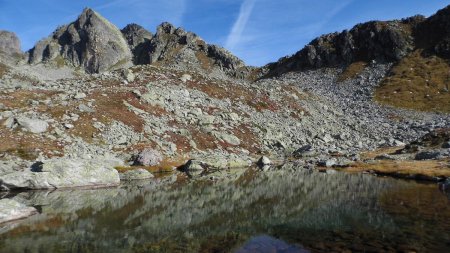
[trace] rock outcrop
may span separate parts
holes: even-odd
[[[1,30],[0,31],[0,51],[2,51],[7,54],[11,55],[16,54],[21,54],[20,41],[16,34],[12,32]]]
[[[97,73],[125,66],[131,62],[132,55],[127,42],[119,29],[93,10],[86,8],[75,22],[58,28],[51,36],[37,43],[34,48],[29,51],[29,62],[33,64],[48,61],[56,61],[59,65],[63,64],[67,64],[74,67],[79,67],[90,73]]]
[[[209,73],[215,70],[219,70],[229,75],[237,77],[243,77],[249,71],[246,67],[243,61],[238,58],[225,49],[215,45],[207,44],[204,40],[194,33],[185,31],[181,28],[175,28],[172,24],[166,23],[162,23],[157,29],[156,33],[150,41],[149,45],[142,46],[150,51],[141,50],[139,55],[135,55],[135,59],[140,59],[139,64],[152,64],[156,63],[160,64],[176,66],[183,68],[205,71]]]
[[[418,47],[423,48],[442,57],[450,58],[450,6],[443,9],[438,11],[437,13],[418,25],[415,35]]]
[[[286,72],[312,68],[331,67],[346,65],[358,61],[366,61],[375,60],[385,62],[390,62],[397,61],[401,59],[413,50],[415,46],[412,32],[418,24],[425,19],[421,15],[406,19],[385,22],[379,21],[374,21],[356,25],[350,30],[345,30],[340,33],[335,33],[327,34],[315,39],[293,56],[282,58],[278,62],[267,65],[269,75],[278,75]]]
[[[144,64],[150,62],[150,54],[149,56],[150,48],[150,42],[153,37],[152,33],[148,31],[140,25],[134,24],[130,24],[121,30],[121,31],[125,37],[131,50],[133,54],[133,62],[136,64]]]
[[[119,184],[120,180],[118,172],[113,167],[124,164],[116,159],[97,158],[93,159],[81,159],[55,158],[40,164],[34,165],[29,171],[21,172],[15,172],[0,176],[0,189],[5,190],[9,190],[20,189],[24,190],[45,189],[69,188],[78,187],[102,187],[115,186]]]
[[[428,18],[421,16],[415,16],[401,20],[387,21],[374,21],[356,25],[350,31],[345,30],[340,33],[333,33],[325,35],[315,39],[301,50],[292,56],[282,58],[277,62],[266,65],[262,72],[267,76],[272,76],[281,74],[292,71],[325,67],[345,66],[357,61],[363,61],[367,62],[373,60],[385,62],[396,62],[400,60],[416,49],[424,50],[424,53],[428,55],[437,55],[444,58],[450,58],[450,5]]]

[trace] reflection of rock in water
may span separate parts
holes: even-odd
[[[21,252],[28,248],[30,252],[37,252],[41,246],[50,251],[58,249],[70,251],[79,248],[97,251],[122,252],[134,245],[149,244],[164,240],[177,241],[188,240],[190,245],[195,243],[194,252],[208,236],[222,237],[236,231],[249,236],[264,233],[269,233],[273,228],[284,229],[298,228],[315,230],[345,228],[353,223],[382,230],[387,232],[395,228],[392,220],[377,208],[377,195],[393,186],[397,187],[404,183],[391,180],[385,180],[363,175],[337,174],[329,175],[303,170],[295,171],[286,169],[263,172],[257,170],[237,171],[224,179],[216,182],[206,181],[195,181],[184,185],[154,184],[127,188],[52,192],[47,195],[41,192],[20,194],[15,198],[31,205],[42,205],[43,214],[27,221],[20,227],[7,233],[0,236],[0,251]]]

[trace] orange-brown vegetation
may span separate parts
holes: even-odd
[[[37,158],[40,152],[50,156],[56,156],[52,153],[57,150],[61,156],[63,151],[63,146],[59,143],[57,141],[53,141],[35,134],[30,133],[26,132],[22,132],[19,130],[10,130],[0,125],[0,154],[10,154],[18,156],[26,160],[33,160]]]
[[[337,81],[339,82],[343,82],[350,79],[357,77],[358,75],[362,73],[367,66],[367,62],[359,61],[357,62],[351,63],[351,64],[347,66],[343,72],[339,75]]]
[[[43,90],[35,89],[37,90],[19,90],[12,92],[0,94],[0,102],[7,107],[13,109],[19,109],[31,106],[30,105],[30,100],[44,100],[50,97],[59,93],[60,92]]]
[[[394,66],[389,75],[381,84],[377,89],[375,93],[375,99],[380,103],[398,107],[425,111],[450,112],[450,63],[449,61],[434,55],[427,55],[421,50],[417,50],[401,60]]]
[[[450,177],[450,162],[447,160],[439,160],[417,161],[411,161],[379,161],[378,162],[369,164],[365,163],[358,163],[348,168],[342,169],[343,171],[352,172],[363,172],[367,171],[382,175],[390,175],[398,177],[420,179],[431,180],[435,180],[435,178],[445,178]]]
[[[218,99],[229,99],[234,102],[241,102],[250,106],[254,108],[258,111],[267,110],[276,111],[280,108],[275,101],[271,100],[267,94],[256,92],[247,87],[230,83],[223,83],[211,82],[207,83],[194,81],[187,82],[187,87],[192,89],[196,89],[201,91],[205,93],[209,96]]]

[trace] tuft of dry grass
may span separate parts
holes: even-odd
[[[210,70],[212,68],[212,64],[211,61],[205,53],[199,51],[195,53],[196,57],[200,63],[202,68],[205,70]]]
[[[357,61],[359,62],[355,62],[346,67],[346,68],[338,77],[337,81],[339,82],[343,82],[350,79],[357,77],[358,75],[362,73],[367,66],[367,62],[361,61]]]
[[[375,95],[375,100],[383,104],[422,111],[450,112],[450,63],[449,61],[434,55],[427,55],[421,50],[416,50],[408,56],[403,59],[393,67],[390,74],[381,84],[376,90]]]
[[[6,65],[2,63],[0,63],[0,78],[3,78],[4,75],[9,72],[10,68]]]
[[[379,161],[373,164],[357,163],[348,168],[341,169],[344,171],[349,172],[365,172],[370,171],[382,175],[387,175],[404,178],[409,178],[427,180],[436,180],[436,178],[450,178],[450,164],[448,160],[429,160],[427,161]]]

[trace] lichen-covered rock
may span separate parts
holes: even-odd
[[[144,169],[136,169],[134,170],[130,170],[120,174],[120,180],[123,181],[140,180],[149,179],[154,177],[155,176],[148,171]]]
[[[52,189],[61,188],[84,187],[101,187],[114,186],[120,183],[119,173],[113,167],[124,165],[123,162],[114,158],[107,158],[99,157],[91,159],[79,159],[57,158],[46,161],[42,164],[36,164],[31,170],[16,172],[0,176],[0,188],[4,190],[25,189],[23,190],[40,189]]]
[[[3,223],[11,221],[25,218],[38,213],[38,211],[33,207],[29,207],[22,204],[14,200],[8,199],[0,199],[0,224]]]
[[[131,52],[125,39],[119,29],[96,12],[88,8],[86,8],[75,22],[58,28],[51,36],[37,43],[35,47],[29,51],[29,62],[34,64],[46,61],[54,61],[66,63],[74,67],[80,67],[89,73],[97,73],[129,65],[132,57]]]
[[[16,34],[12,32],[1,30],[0,31],[0,51],[3,51],[4,53],[12,55],[13,54],[21,54],[20,41]]]

